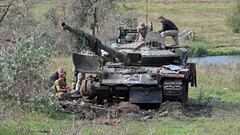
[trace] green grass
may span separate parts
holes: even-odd
[[[155,117],[147,122],[142,122],[132,121],[125,119],[121,119],[121,124],[115,127],[103,125],[93,125],[86,121],[79,120],[78,116],[61,113],[43,114],[36,113],[32,114],[23,112],[19,109],[14,109],[11,107],[4,107],[3,102],[1,105],[1,115],[7,115],[6,121],[2,122],[0,126],[0,134],[43,134],[39,131],[47,131],[53,134],[73,134],[73,132],[84,134],[95,134],[99,135],[112,134],[137,134],[141,135],[150,134],[159,135],[157,134],[170,135],[215,135],[227,135],[231,134],[232,135],[239,134],[240,128],[240,76],[240,66],[236,64],[229,65],[205,65],[197,67],[198,83],[198,88],[191,88],[189,95],[190,97],[189,104],[209,105],[213,107],[210,112],[210,116],[201,115],[204,110],[196,110],[195,113],[199,113],[200,115],[187,115],[181,112],[175,111],[174,114],[167,117]],[[72,65],[70,58],[61,58],[61,60],[55,58],[50,70],[54,71],[56,67],[62,66],[66,68],[69,76],[70,77]]]
[[[240,34],[234,34],[229,27],[225,26],[225,19],[230,10],[234,3],[219,3],[213,2],[209,3],[195,2],[188,2],[166,3],[161,2],[159,3],[148,3],[149,9],[149,21],[153,21],[155,30],[158,30],[162,27],[157,18],[158,16],[162,15],[176,23],[181,31],[185,28],[189,28],[195,32],[196,34],[201,36],[204,41],[200,41],[205,45],[205,40],[213,44],[209,44],[212,50],[207,53],[210,55],[233,55],[240,54],[240,51],[233,51],[231,47],[239,48],[236,50],[239,50],[240,46],[239,42],[240,38]],[[129,6],[133,6],[136,10],[139,15],[139,21],[145,21],[145,2],[128,2]],[[224,46],[222,50],[218,48],[212,48],[216,46]]]

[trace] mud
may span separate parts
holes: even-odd
[[[186,117],[211,117],[213,108],[212,106],[205,104],[199,104],[191,103],[184,105],[180,103],[176,102],[167,102],[163,103],[156,108],[156,107],[153,108],[148,105],[145,106],[137,105],[128,102],[124,102],[109,104],[99,105],[82,101],[79,102],[75,101],[73,102],[69,102],[63,103],[63,107],[61,111],[77,115],[82,119],[93,120],[98,118],[119,119],[123,118],[125,119],[141,121],[146,121],[155,117],[174,117],[177,115],[175,114],[180,115]]]

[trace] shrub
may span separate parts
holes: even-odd
[[[48,89],[47,84],[47,75],[48,71],[47,66],[49,62],[53,49],[52,45],[53,43],[51,39],[48,35],[44,34],[38,34],[40,35],[35,35],[27,38],[23,38],[17,41],[16,46],[16,51],[11,54],[5,51],[1,50],[0,55],[0,96],[1,100],[13,101],[15,103],[24,107],[35,108],[43,108],[44,106],[43,102],[46,101],[48,102],[46,91]]]
[[[189,56],[193,57],[197,57],[206,56],[208,55],[208,49],[211,48],[210,45],[210,43],[204,42],[194,42],[191,44],[186,44],[186,47],[190,48],[189,49]]]
[[[231,11],[229,15],[227,15],[226,22],[227,26],[229,26],[232,30],[234,33],[240,33],[240,0],[236,0],[236,4],[232,10]]]

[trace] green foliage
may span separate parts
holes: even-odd
[[[234,33],[240,33],[240,0],[236,0],[236,4],[232,10],[228,16],[227,14],[226,23],[230,28],[231,28]]]
[[[189,56],[196,57],[206,56],[208,55],[208,51],[209,45],[207,43],[201,42],[194,42],[190,45],[188,45],[189,49]]]
[[[209,49],[208,52],[208,56],[214,56],[229,55],[239,55],[240,53],[240,49],[238,48],[226,48],[218,49],[220,48],[215,48],[213,49]]]
[[[193,41],[190,45],[190,48],[189,55],[195,57],[204,56],[208,55],[208,47],[209,49],[211,45],[212,44],[205,40],[203,36],[202,38],[202,35],[196,34],[195,33],[193,37]]]
[[[23,38],[16,42],[16,49],[14,53],[10,53],[6,51],[2,50],[0,54],[0,66],[1,64],[0,73],[1,74],[0,81],[0,98],[3,100],[11,101],[15,102],[23,107],[28,107],[32,109],[44,109],[47,103],[47,106],[54,104],[46,97],[47,81],[48,77],[47,76],[48,70],[47,72],[47,67],[52,54],[53,46],[52,47],[53,42],[49,36],[45,34],[38,34],[40,35],[35,35],[27,38]]]

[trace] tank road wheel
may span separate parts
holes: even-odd
[[[81,85],[80,92],[82,96],[89,96],[89,97],[93,95],[92,81],[90,80],[86,79],[82,81]]]

